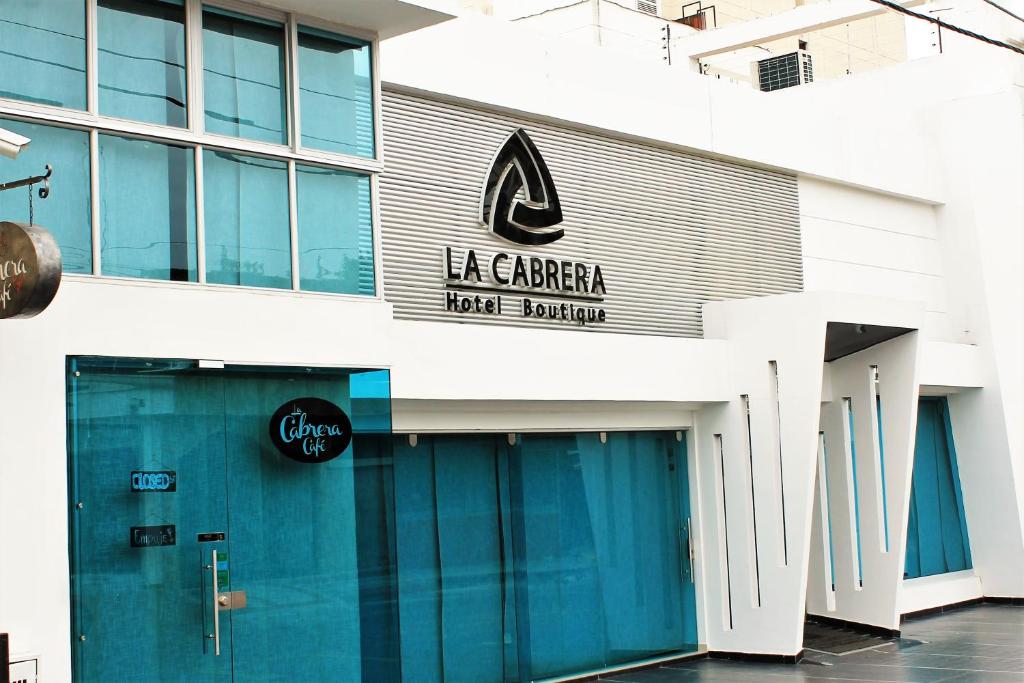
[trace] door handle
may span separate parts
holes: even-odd
[[[219,615],[221,607],[218,581],[218,554],[216,549],[212,551],[212,563],[211,567],[212,575],[213,618],[214,634],[214,652],[215,656],[220,656],[220,632]]]
[[[694,574],[694,556],[695,556],[692,536],[691,519],[688,517],[686,521],[687,545],[687,552],[690,570],[690,581],[695,583]]]

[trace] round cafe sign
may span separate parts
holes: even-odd
[[[270,439],[282,454],[296,461],[306,463],[323,463],[340,456],[350,444],[353,432],[350,419],[340,407],[328,401],[314,397],[305,397],[291,400],[280,406],[271,417],[269,428]]]
[[[54,298],[60,284],[62,268],[60,250],[51,234],[43,228],[11,222],[0,222],[0,319],[32,317],[44,310]]]

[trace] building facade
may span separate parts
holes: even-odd
[[[977,598],[1024,598],[1024,330],[1020,321],[1024,161],[1021,58],[988,45],[775,95],[554,40],[525,26],[482,16],[453,17],[443,3],[280,0],[271,7],[231,1],[55,0],[53,13],[26,1],[0,4],[0,127],[33,140],[14,161],[0,161],[4,181],[53,169],[49,197],[0,192],[0,220],[45,226],[60,244],[64,277],[52,304],[35,318],[0,320],[4,391],[0,419],[0,623],[19,671],[40,681],[556,681],[712,651],[796,658],[808,614],[898,632],[902,614]]]

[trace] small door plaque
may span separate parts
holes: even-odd
[[[197,542],[201,543],[225,541],[225,532],[211,532],[209,533],[201,533],[197,534]]]
[[[130,541],[131,547],[136,548],[171,546],[176,545],[176,529],[175,525],[159,525],[153,526],[130,527]]]

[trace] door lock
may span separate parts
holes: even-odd
[[[220,611],[236,609],[244,609],[247,605],[247,595],[243,589],[238,591],[222,592],[218,594],[217,601]]]

